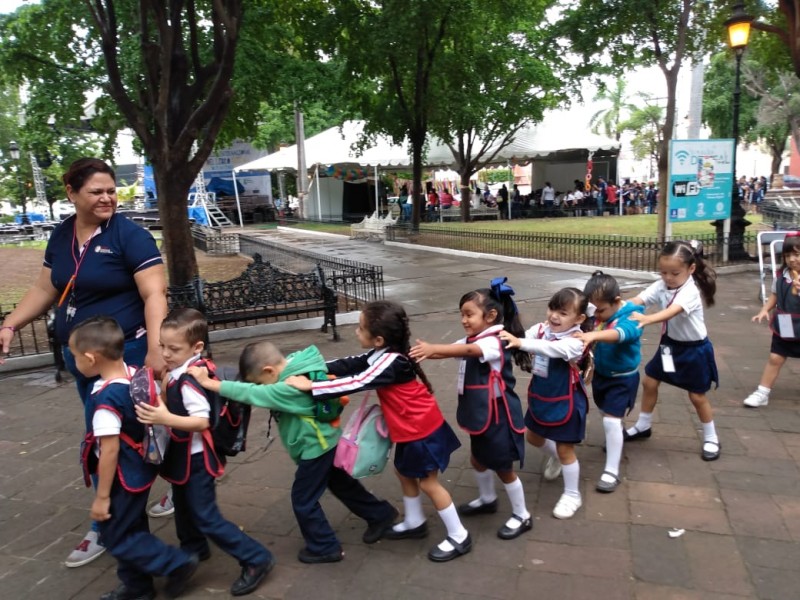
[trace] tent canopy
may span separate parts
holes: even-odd
[[[498,152],[492,161],[492,164],[525,163],[535,159],[559,160],[559,153],[564,158],[580,153],[602,151],[618,151],[620,144],[614,140],[591,133],[577,118],[569,119],[569,113],[557,112],[549,114],[542,123],[522,128],[514,137],[514,141]],[[407,168],[411,167],[410,146],[407,141],[402,144],[395,144],[386,136],[378,136],[373,145],[359,154],[355,147],[364,128],[364,121],[347,121],[340,127],[334,127],[305,140],[306,164],[311,168],[315,165],[357,165],[366,167]],[[297,170],[297,146],[293,145],[235,168],[234,171],[254,171]],[[425,167],[456,167],[456,161],[448,147],[435,137],[431,142],[425,160]]]

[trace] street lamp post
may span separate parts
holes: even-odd
[[[741,206],[736,168],[739,137],[739,121],[741,88],[740,84],[742,56],[748,44],[751,25],[753,17],[745,12],[743,2],[736,2],[733,7],[732,16],[724,23],[727,29],[729,46],[734,51],[736,63],[735,70],[735,81],[733,95],[733,111],[732,134],[734,141],[734,151],[732,163],[733,182],[731,200],[731,213],[730,220],[722,224],[723,230],[722,236],[728,238],[728,244],[723,246],[723,260],[742,258],[749,256],[744,247],[744,237],[745,227],[751,223],[745,219],[745,211]],[[719,233],[720,224],[719,220],[716,225]]]
[[[16,179],[18,185],[23,217],[22,219],[23,223],[26,221],[25,214],[26,216],[26,198],[24,189],[20,177],[20,148],[14,140],[9,143],[9,149],[11,157],[17,164],[16,173]]]

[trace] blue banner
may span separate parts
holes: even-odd
[[[708,140],[671,140],[669,152],[669,222],[678,222],[726,219],[730,217],[734,178],[733,165],[735,150],[734,139],[710,139]]]

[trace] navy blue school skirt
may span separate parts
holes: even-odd
[[[616,377],[606,377],[595,372],[592,382],[592,394],[595,405],[604,413],[612,416],[621,418],[627,415],[634,407],[640,380],[639,371],[627,375]]]
[[[514,470],[513,462],[519,461],[522,468],[524,460],[525,445],[523,433],[517,433],[512,430],[505,410],[498,410],[498,422],[493,421],[484,433],[470,436],[472,456],[482,465],[492,470],[502,472]]]
[[[577,386],[573,393],[573,411],[568,421],[560,425],[546,425],[536,422],[532,416],[529,402],[529,407],[525,414],[525,425],[531,431],[546,439],[569,444],[580,444],[585,437],[586,419],[588,408],[588,399],[581,386]]]
[[[689,392],[702,394],[710,390],[713,383],[719,386],[719,378],[712,345],[707,337],[703,340],[686,342],[674,340],[665,335],[660,339],[660,344],[655,356],[648,363],[645,368],[645,372],[649,377],[685,390]],[[664,372],[661,357],[662,348],[669,346],[676,372],[668,373]]]
[[[787,340],[782,338],[773,333],[770,352],[786,358],[800,358],[800,340]]]
[[[424,478],[434,471],[444,472],[449,464],[451,454],[461,446],[460,440],[446,421],[426,438],[409,442],[400,442],[396,444],[394,455],[394,466],[400,474],[409,478]]]

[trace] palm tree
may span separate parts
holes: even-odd
[[[601,89],[594,97],[594,101],[606,101],[610,103],[610,107],[598,111],[590,118],[590,126],[593,133],[598,134],[602,128],[603,133],[608,137],[612,137],[619,143],[622,131],[619,126],[623,118],[623,113],[629,112],[634,109],[633,105],[628,102],[628,97],[625,92],[626,88],[626,83],[622,78],[616,78],[616,87],[612,90],[605,88]]]

